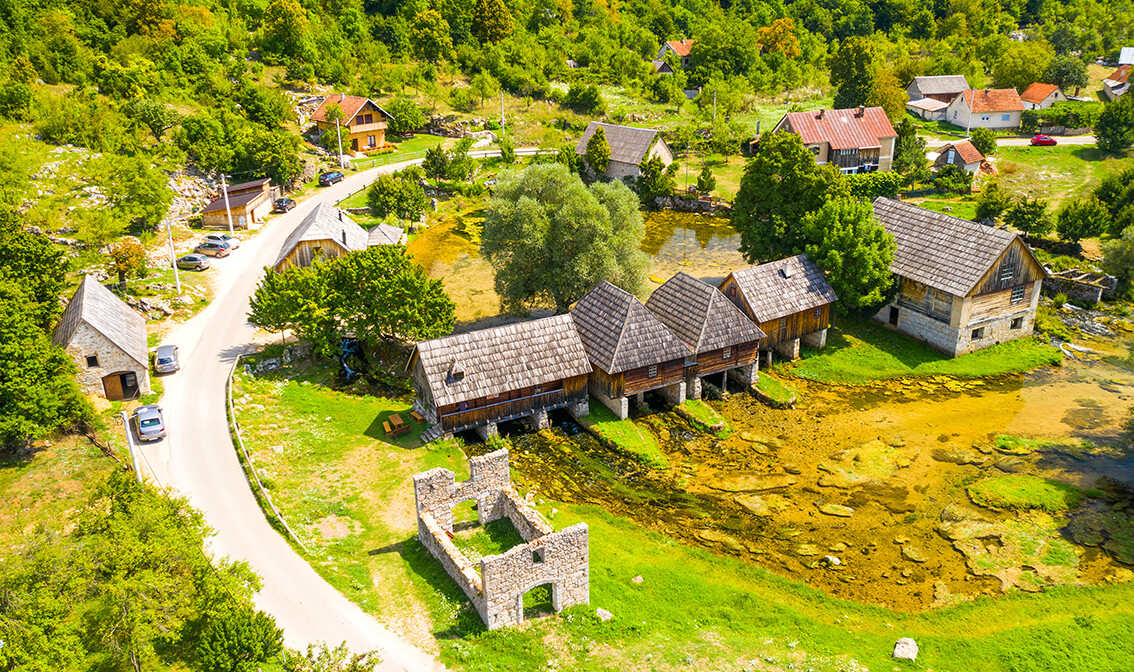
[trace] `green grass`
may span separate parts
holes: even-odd
[[[1071,341],[1075,340],[1075,334],[1057,317],[1053,308],[1049,306],[1041,305],[1037,308],[1035,323],[1035,330],[1040,333],[1057,338],[1064,341]]]
[[[756,386],[756,388],[776,402],[783,404],[790,403],[796,396],[795,390],[778,379],[770,375],[766,372],[761,372]]]
[[[475,562],[484,557],[501,554],[514,547],[524,544],[524,540],[509,519],[505,517],[477,527],[471,534],[457,534],[453,541],[466,557]]]
[[[995,445],[996,449],[1002,452],[1013,454],[1023,455],[1030,454],[1043,447],[1050,445],[1052,443],[1048,442],[1007,435],[998,435],[995,440]]]
[[[967,378],[977,378],[1030,370],[1041,366],[1058,365],[1062,362],[1062,354],[1039,338],[1022,338],[959,357],[951,358],[934,350],[927,345],[866,318],[844,317],[829,333],[827,344],[823,350],[804,349],[802,361],[782,367],[786,371],[803,378],[824,382],[860,384],[880,379],[945,375]]]
[[[1053,147],[1000,147],[996,154],[999,177],[995,178],[1006,191],[1013,195],[1025,193],[1046,200],[1052,208],[1058,207],[1063,201],[1087,195],[1108,175],[1134,166],[1134,151],[1129,150],[1119,155],[1106,154],[1094,146],[1078,145],[1061,145]]]
[[[968,487],[968,493],[974,502],[987,508],[1022,510],[1036,509],[1051,513],[1056,513],[1076,508],[1082,501],[1085,495],[1081,489],[1071,484],[1024,474],[1011,474],[983,480]]]
[[[609,409],[596,399],[590,398],[589,414],[578,419],[580,424],[593,433],[610,446],[650,466],[661,469],[668,467],[668,460],[661,450],[655,437],[649,432],[641,428],[630,419],[620,420]]]
[[[686,418],[700,430],[717,435],[719,437],[724,438],[732,434],[734,430],[725,419],[710,406],[702,400],[692,399],[677,407],[678,413]]]
[[[430,135],[418,134],[413,139],[401,140],[387,135],[387,141],[392,142],[397,150],[382,154],[377,154],[360,159],[351,159],[351,161],[359,171],[421,157],[424,151],[444,142],[445,138]]]
[[[974,196],[963,196],[955,194],[933,194],[927,196],[910,199],[910,202],[921,207],[955,217],[972,221],[976,219],[976,204]]]

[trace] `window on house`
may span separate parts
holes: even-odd
[[[1003,121],[1010,121],[1010,113],[1003,113],[1001,117],[1002,122]]]
[[[357,115],[354,120],[354,124],[359,124],[363,123],[363,119],[362,115]]]
[[[367,125],[368,124],[372,123],[373,119],[373,115],[371,114],[365,114],[364,117],[364,121]]]
[[[1012,289],[1011,296],[1011,303],[1015,304],[1023,301],[1025,297],[1025,287],[1022,285],[1018,285]]]
[[[657,365],[650,365],[647,371],[647,377],[652,378],[657,377],[658,369]]]
[[[990,119],[990,115],[988,114],[984,114],[981,118],[982,121],[989,121]]]
[[[732,347],[724,347],[722,357],[724,359],[730,359],[732,355]]]
[[[958,112],[959,111],[955,110],[953,112],[953,119],[957,119],[958,117]]]
[[[820,319],[822,312],[822,306],[818,306],[814,308],[813,315],[814,319]]]
[[[734,284],[728,287],[727,293],[729,297],[734,298],[737,296],[737,288]]]
[[[983,326],[982,328],[973,329],[971,333],[971,340],[976,340],[983,339],[985,330]]]
[[[787,329],[787,318],[780,318],[779,325],[779,329],[781,336],[786,333]]]
[[[1000,268],[999,278],[1002,282],[1013,278],[1015,271],[1015,263],[1003,263]]]
[[[538,395],[538,394],[542,393],[543,389],[542,384],[540,385],[535,385],[533,389],[533,393]]]
[[[1014,318],[1011,322],[1010,328],[1013,330],[1018,330],[1022,328],[1023,320],[1022,316],[1017,318]]]
[[[99,367],[99,361],[97,355],[86,356],[86,364],[88,368],[95,368]]]
[[[818,146],[812,146],[811,145],[810,150],[814,156],[818,156],[820,152],[820,147]]]
[[[368,146],[372,148],[376,146],[376,136],[372,135],[368,135],[367,138]]]

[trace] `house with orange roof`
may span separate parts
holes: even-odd
[[[1134,65],[1128,64],[1124,64],[1119,66],[1116,70],[1103,80],[1103,88],[1104,94],[1110,102],[1115,100],[1129,91],[1130,84],[1129,80]]]
[[[858,108],[787,113],[774,128],[773,133],[782,131],[798,134],[806,147],[811,151],[819,165],[830,163],[836,165],[842,173],[883,172],[890,171],[896,140],[896,132],[882,107],[858,107]]]
[[[1036,82],[1029,86],[1020,96],[1025,108],[1030,110],[1045,109],[1049,108],[1057,102],[1064,102],[1068,100],[1067,96],[1063,93],[1057,85]]]
[[[967,139],[945,144],[938,151],[938,155],[934,163],[935,168],[940,168],[946,165],[953,165],[974,174],[979,171],[981,165],[985,158],[983,154]]]
[[[666,59],[668,54],[673,54],[679,61],[682,68],[687,69],[690,64],[690,60],[691,48],[695,41],[694,39],[680,39],[665,42],[659,49],[657,59],[662,60]]]
[[[368,98],[337,93],[327,96],[310,118],[322,132],[334,131],[336,123],[328,118],[328,109],[333,105],[338,105],[343,112],[340,122],[344,153],[366,153],[380,149],[386,145],[385,133],[392,116]]]
[[[1020,126],[1024,105],[1015,89],[987,89],[967,90],[951,102],[946,112],[945,120],[954,125],[965,128],[1016,128]]]

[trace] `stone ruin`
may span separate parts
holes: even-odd
[[[516,493],[510,482],[508,449],[502,449],[469,459],[470,479],[456,484],[453,472],[440,467],[413,476],[418,524],[418,539],[440,563],[468,597],[489,630],[523,623],[523,594],[541,585],[550,584],[552,605],[556,612],[571,606],[589,603],[589,541],[587,524],[579,523],[558,532]],[[476,564],[466,558],[453,542],[453,507],[468,500],[476,500],[479,525],[507,517],[526,542],[499,555],[484,557]]]

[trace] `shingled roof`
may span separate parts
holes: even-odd
[[[603,128],[607,142],[610,147],[610,160],[635,165],[641,164],[648,151],[653,144],[658,132],[652,129],[645,129],[602,123],[591,121],[577,144],[575,152],[579,155],[585,154],[587,145],[591,137],[599,127]]]
[[[572,311],[577,331],[592,365],[608,373],[612,374],[682,358],[692,353],[685,345],[635,297],[607,282],[603,282],[578,301]]]
[[[967,296],[1001,255],[1019,237],[1014,233],[950,216],[884,197],[878,197],[873,203],[874,213],[886,230],[894,236],[896,246],[891,272],[957,296]]]
[[[1058,85],[1037,82],[1030,85],[1020,96],[1021,100],[1035,104],[1041,104],[1046,98],[1059,89]]]
[[[776,126],[773,131],[788,130],[798,134],[804,144],[828,143],[832,149],[851,149],[880,148],[882,138],[896,137],[896,133],[884,110],[880,107],[809,111],[786,114]],[[787,121],[788,128],[784,129]]]
[[[963,92],[964,104],[970,107],[973,113],[1023,111],[1023,104],[1016,90],[1012,88],[1006,89],[987,89],[967,90]]]
[[[758,340],[767,336],[715,287],[700,281],[684,273],[678,273],[656,289],[646,302],[646,307],[685,344],[698,354]]]
[[[479,398],[590,373],[592,369],[570,314],[551,317],[458,334],[417,343],[408,365],[413,368],[416,358],[421,363],[435,404],[441,406]]]
[[[74,335],[80,324],[84,322],[104,336],[112,343],[144,367],[148,367],[148,356],[146,323],[144,317],[136,312],[104,286],[94,276],[86,275],[65,309],[53,334],[53,341],[56,346],[65,348]]]
[[[961,75],[946,75],[944,76],[925,76],[915,77],[906,88],[908,89],[910,85],[917,85],[917,89],[924,95],[957,94],[970,88],[965,77]]]
[[[263,191],[244,191],[239,193],[229,195],[228,200],[229,208],[233,210],[243,208],[253,201],[264,197]],[[225,199],[223,195],[211,202],[201,210],[201,213],[215,212],[218,211],[223,212],[226,210],[225,205]]]
[[[299,243],[306,241],[329,240],[348,252],[364,250],[368,247],[368,232],[355,222],[343,211],[323,201],[314,208],[287,238],[274,265],[281,263]]]
[[[822,270],[805,254],[795,256],[736,271],[731,274],[751,311],[756,322],[762,323],[819,307],[837,301],[838,297],[828,282]]]
[[[380,245],[398,245],[406,243],[407,237],[403,229],[386,223],[380,223],[368,230],[368,246],[372,247]]]
[[[391,115],[371,100],[365,97],[352,96],[339,93],[328,96],[324,100],[310,117],[311,121],[330,123],[325,116],[327,107],[337,103],[343,112],[342,124],[349,126],[357,114],[370,102],[378,111],[388,119],[393,119]]]

